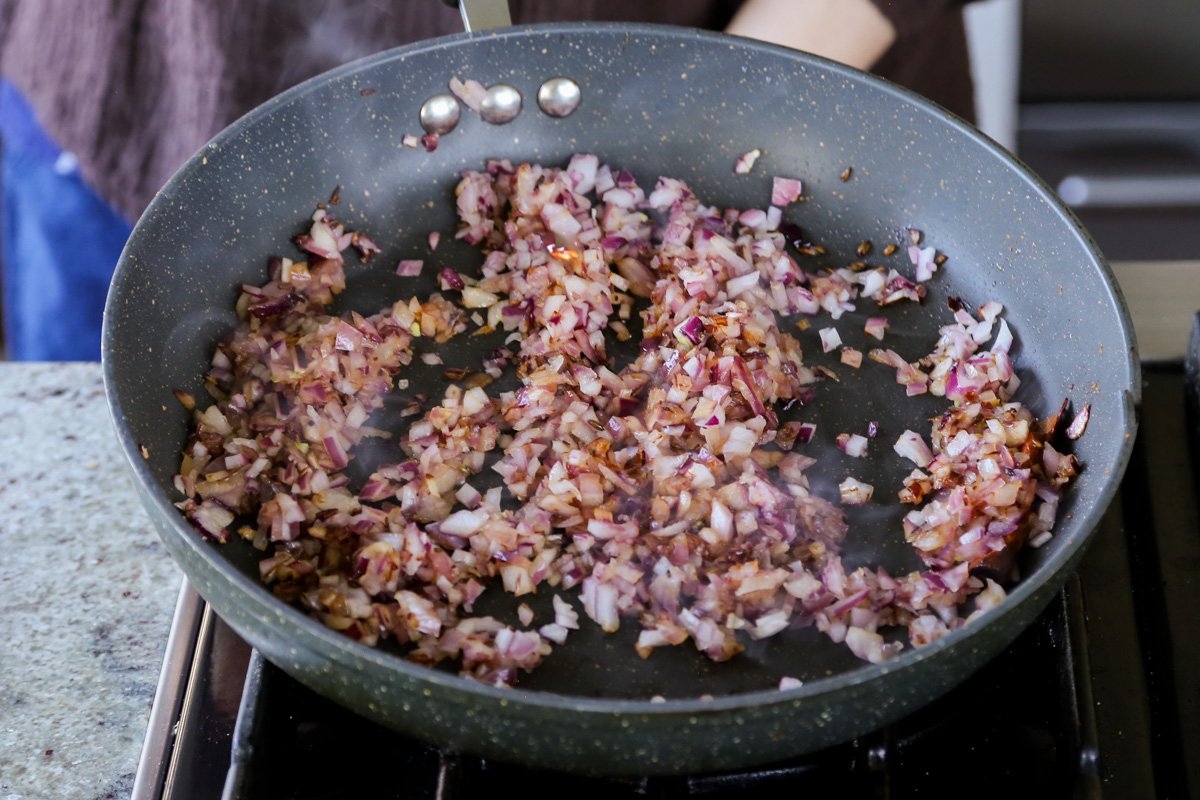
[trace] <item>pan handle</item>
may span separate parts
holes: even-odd
[[[1067,176],[1058,184],[1057,193],[1065,203],[1074,208],[1105,208],[1184,207],[1191,208],[1200,206],[1200,175],[1194,174],[1160,175],[1094,175],[1080,174]]]
[[[470,32],[512,26],[508,0],[443,0],[447,5],[459,8],[466,31]]]

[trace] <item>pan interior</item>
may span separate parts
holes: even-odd
[[[240,284],[263,282],[268,255],[297,255],[288,241],[339,185],[338,219],[369,234],[384,250],[369,265],[348,257],[348,288],[334,309],[371,313],[399,298],[430,293],[438,265],[477,275],[481,253],[455,239],[454,189],[460,170],[482,168],[489,157],[562,165],[578,151],[632,171],[646,188],[660,175],[685,179],[702,200],[721,207],[766,208],[774,175],[803,179],[803,198],[783,213],[827,252],[801,263],[810,272],[847,265],[865,239],[874,244],[868,261],[912,273],[905,251],[910,226],[947,257],[924,302],[877,309],[869,300],[835,322],[821,314],[806,332],[786,321],[805,349],[806,362],[828,366],[840,379],[817,386],[817,401],[797,416],[817,423],[817,436],[804,452],[820,458],[811,478],[815,492],[836,501],[836,484],[850,474],[877,487],[874,501],[850,512],[847,565],[882,565],[895,574],[920,566],[902,535],[896,491],[911,468],[890,447],[905,428],[924,433],[944,403],[931,397],[906,398],[889,367],[866,360],[857,371],[821,352],[817,329],[833,324],[845,343],[865,351],[879,344],[862,331],[867,316],[886,316],[891,326],[883,343],[913,361],[932,350],[939,326],[952,322],[946,299],[954,295],[974,306],[1000,300],[1017,339],[1013,357],[1024,383],[1017,398],[1044,416],[1066,398],[1092,407],[1089,433],[1074,446],[1086,469],[1063,502],[1056,539],[1022,556],[1023,583],[1044,582],[1083,545],[1093,508],[1107,502],[1129,431],[1135,371],[1124,307],[1089,239],[1040,184],[963,123],[893,87],[811,57],[682,29],[553,26],[486,36],[461,36],[376,56],[308,82],[247,116],[212,141],[168,184],[140,222],[122,258],[106,314],[105,349],[111,388],[124,439],[148,447],[150,459],[136,465],[162,502],[179,499],[171,487],[189,416],[171,396],[177,388],[205,397],[201,379],[215,343],[237,324],[232,308]],[[846,649],[808,628],[754,643],[730,663],[713,664],[685,645],[637,658],[632,620],[617,635],[606,636],[585,619],[581,630],[520,685],[525,689],[604,698],[692,697],[771,689],[786,675],[810,682],[864,668]],[[433,154],[401,145],[402,136],[419,131],[417,109],[453,76],[515,85],[525,97],[524,111],[510,125],[490,126],[469,110]],[[275,603],[257,583],[257,553],[244,544],[209,545],[177,518],[165,535],[201,551],[209,572],[242,573],[230,586],[258,602]],[[538,111],[534,99],[541,81],[565,74],[583,86],[583,103],[573,116],[555,120]],[[436,349],[448,366],[476,366],[499,341],[463,335]],[[832,446],[838,432],[865,434],[873,420],[880,428],[867,459],[849,458]],[[438,396],[446,385],[440,371],[417,362],[409,375],[413,391]],[[392,444],[358,450],[357,474],[400,456]],[[511,615],[517,603],[495,589],[480,610]],[[394,265],[406,257],[426,260],[422,278],[398,278]],[[373,424],[391,427],[407,397],[398,391]],[[732,173],[737,156],[756,147],[764,152],[749,175]],[[539,625],[550,620],[550,595],[532,598]],[[443,244],[431,255],[426,235],[441,231]],[[318,625],[287,614],[281,627]],[[879,255],[889,241],[902,245],[895,256]]]

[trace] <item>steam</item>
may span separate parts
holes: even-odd
[[[273,93],[281,92],[307,79],[340,65],[376,52],[389,44],[380,37],[378,26],[366,26],[362,20],[372,18],[380,11],[392,15],[385,5],[361,0],[308,0],[297,4],[289,21],[301,29],[298,35],[284,36],[285,43],[281,49],[279,73]],[[366,11],[368,6],[372,9],[371,14]]]

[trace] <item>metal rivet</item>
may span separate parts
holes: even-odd
[[[558,77],[547,80],[540,87],[537,96],[539,106],[543,112],[550,116],[560,118],[568,116],[576,110],[581,100],[581,90],[578,84],[569,78]]]
[[[454,96],[447,94],[440,94],[429,98],[422,106],[419,115],[419,120],[423,129],[430,133],[446,134],[453,130],[459,121],[461,112],[459,104]]]
[[[494,124],[505,124],[514,119],[520,112],[522,105],[522,97],[519,91],[513,87],[505,84],[496,84],[488,88],[480,107],[480,114],[485,121]]]

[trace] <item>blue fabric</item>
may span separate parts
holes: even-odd
[[[132,229],[131,225],[83,182],[74,157],[61,149],[39,126],[31,107],[12,84],[0,77],[0,258],[2,272],[4,333],[8,357],[13,360],[99,360],[103,304],[120,253]]]

